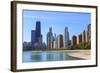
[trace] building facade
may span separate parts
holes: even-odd
[[[85,29],[82,33],[82,43],[85,43],[86,41],[86,33]]]
[[[36,40],[36,35],[34,34],[36,34],[35,30],[32,30],[31,33],[31,48],[34,49],[34,43],[36,42],[35,38]]]
[[[77,44],[83,43],[82,42],[82,33],[80,33],[77,37]]]
[[[74,34],[74,36],[72,36],[72,46],[73,46],[77,45],[77,38]]]
[[[31,48],[36,50],[40,50],[41,49],[42,51],[43,43],[41,31],[41,22],[40,21],[36,21],[36,29],[31,31]]]
[[[64,48],[67,48],[69,43],[69,36],[68,27],[65,27],[64,32],[64,39],[63,40],[64,44]]]
[[[63,35],[59,34],[61,35],[58,35],[58,48],[63,48]]]
[[[87,27],[87,38],[89,43],[91,43],[91,25],[90,23]]]
[[[49,31],[47,34],[47,48],[49,49],[53,48],[53,39],[52,28],[50,26]]]

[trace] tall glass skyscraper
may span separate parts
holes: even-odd
[[[68,27],[65,27],[64,32],[64,39],[63,40],[64,44],[64,48],[67,48],[69,43],[69,36]]]
[[[40,36],[41,38],[41,25],[40,21],[36,21],[36,42],[40,41],[38,39]]]
[[[43,47],[42,37],[41,30],[41,25],[40,21],[36,21],[36,29],[31,31],[31,48],[34,49],[38,49],[36,48],[41,49],[41,47]]]
[[[52,28],[50,26],[49,31],[47,34],[47,48],[49,49],[53,48],[53,39]]]

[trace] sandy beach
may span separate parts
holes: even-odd
[[[91,50],[66,50],[67,54],[70,56],[79,58],[86,59],[91,59]]]

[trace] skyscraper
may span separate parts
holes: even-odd
[[[36,29],[31,31],[31,48],[34,49],[41,49],[42,46],[43,48],[42,44],[43,46],[42,38],[41,29],[41,25],[40,21],[36,21]]]
[[[53,48],[56,48],[56,33],[54,36],[53,44]]]
[[[38,43],[42,44],[43,43],[42,40],[42,36],[41,34],[39,38],[38,36]]]
[[[61,35],[58,35],[58,48],[63,48],[63,35],[59,34]]]
[[[64,44],[64,48],[67,48],[69,43],[69,36],[68,27],[65,27],[64,32],[64,39],[63,40]]]
[[[83,43],[82,42],[82,33],[80,33],[77,37],[77,44]]]
[[[82,34],[83,33],[79,34],[79,44],[82,43]]]
[[[86,41],[86,33],[85,29],[82,33],[82,43],[85,43]]]
[[[88,42],[87,33],[87,31],[85,31],[86,42]]]
[[[58,48],[58,35],[55,40],[55,48]]]
[[[53,48],[53,39],[52,28],[50,26],[49,31],[47,34],[47,48],[49,49]]]
[[[79,35],[77,35],[77,46],[79,43]]]
[[[91,25],[90,23],[87,27],[87,38],[89,43],[91,43]]]
[[[35,38],[36,40],[36,35],[34,34],[36,34],[35,30],[32,30],[31,33],[31,44],[32,50],[34,47],[34,43],[36,42]]]
[[[37,42],[40,40],[37,38],[41,37],[41,25],[40,21],[36,21],[36,42]]]
[[[74,36],[72,36],[72,46],[77,45],[77,38],[74,34]]]

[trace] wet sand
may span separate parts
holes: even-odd
[[[91,59],[91,50],[68,50],[66,51],[69,56],[80,58],[84,59],[88,60],[86,59]]]

